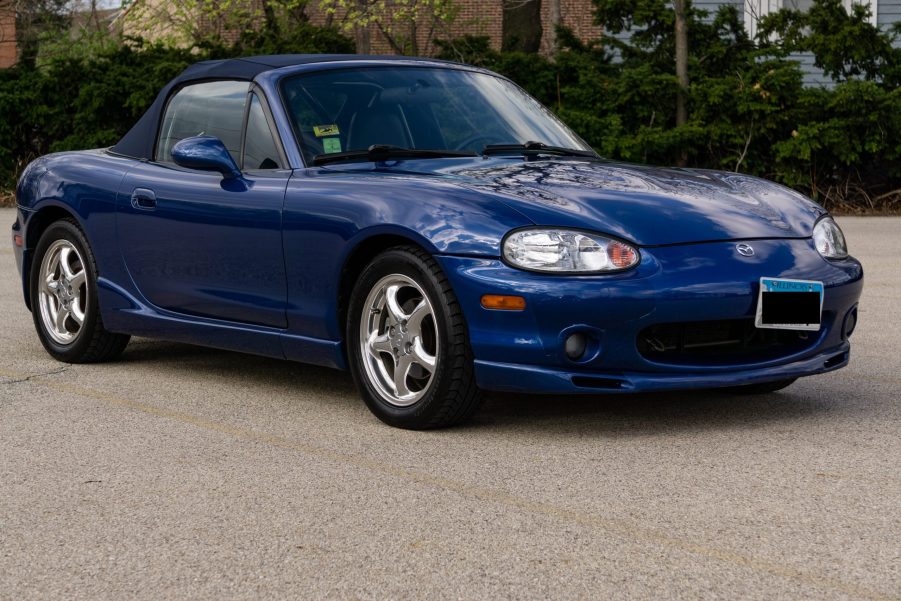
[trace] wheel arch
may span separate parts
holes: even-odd
[[[343,262],[340,274],[336,300],[338,325],[342,332],[346,324],[350,298],[354,284],[363,270],[371,261],[375,257],[388,249],[400,246],[414,246],[432,254],[435,250],[426,246],[412,236],[393,232],[391,233],[377,233],[358,242],[350,251]]]
[[[24,238],[26,253],[22,271],[23,284],[26,306],[32,311],[32,302],[30,290],[31,263],[33,259],[33,254],[42,235],[51,225],[59,221],[67,219],[74,221],[84,233],[84,228],[76,213],[69,207],[53,203],[45,205],[36,211],[27,221]]]

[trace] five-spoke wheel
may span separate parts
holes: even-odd
[[[417,283],[406,275],[392,274],[381,279],[371,290],[364,305],[369,308],[361,316],[361,351],[365,358],[364,363],[368,376],[384,399],[389,403],[401,407],[413,404],[425,395],[432,381],[437,362],[438,346],[438,333],[430,301]]]
[[[79,334],[84,323],[88,299],[88,294],[84,261],[72,243],[64,238],[53,242],[45,253],[41,263],[40,272],[38,304],[41,318],[48,334],[53,340],[62,345],[70,344]]]
[[[130,338],[126,335],[109,332],[104,328],[99,312],[96,283],[96,267],[90,247],[82,231],[74,221],[66,219],[55,222],[44,231],[36,247],[30,274],[30,295],[35,326],[43,345],[51,355],[60,360],[72,363],[93,362],[111,359],[121,353]]]
[[[478,407],[480,395],[475,383],[473,361],[462,312],[446,278],[433,258],[417,247],[396,247],[388,250],[376,257],[361,273],[351,297],[347,323],[348,355],[355,380],[368,406],[380,419],[392,425],[414,429],[434,428],[458,423],[471,415]]]

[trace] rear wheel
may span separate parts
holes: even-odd
[[[417,247],[398,247],[387,251],[377,257],[364,269],[354,289],[348,313],[347,336],[350,365],[356,384],[368,406],[377,417],[390,425],[411,429],[437,428],[459,423],[471,416],[478,408],[481,396],[475,384],[473,360],[462,312],[446,278],[433,258]]]
[[[767,394],[781,390],[789,386],[795,382],[798,378],[792,378],[788,379],[780,380],[770,382],[731,387],[726,389],[727,391],[739,394]]]
[[[103,326],[99,311],[94,257],[84,235],[76,224],[69,220],[62,220],[51,225],[42,235],[37,246],[30,274],[30,293],[34,323],[43,346],[57,360],[72,363],[100,362],[119,356],[128,342],[130,336],[108,332]]]

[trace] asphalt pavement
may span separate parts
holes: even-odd
[[[849,368],[800,381],[783,392],[758,397],[708,392],[632,396],[550,397],[491,395],[471,425],[442,431],[412,432],[389,428],[370,415],[343,372],[187,345],[136,339],[114,364],[69,366],[55,362],[43,351],[24,306],[11,249],[0,249],[0,345],[0,599],[10,599],[631,599],[901,599],[901,218],[840,218],[853,254],[863,261],[867,278]],[[0,224],[13,222],[13,211],[3,209]]]

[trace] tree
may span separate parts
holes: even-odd
[[[541,0],[503,0],[502,25],[502,48],[506,51],[517,51],[531,53],[536,53],[540,48],[542,33],[541,6]]]
[[[453,0],[320,0],[320,7],[333,17],[339,17],[340,28],[348,33],[354,33],[358,44],[358,50],[368,52],[370,27],[375,27],[395,53],[417,55],[431,53],[434,40],[438,33],[446,33],[458,12]]]
[[[855,3],[849,13],[841,0],[816,0],[807,12],[784,9],[764,17],[759,24],[758,42],[763,46],[778,46],[783,52],[810,52],[814,55],[815,65],[836,81],[845,81],[860,79],[883,82],[888,87],[901,86],[901,50],[898,46],[901,24],[896,24],[892,30],[884,31],[871,23],[869,7]]]
[[[69,0],[5,0],[7,8],[11,7],[15,10],[17,39],[20,53],[20,63],[26,66],[33,66],[36,62],[41,39],[47,36],[58,36],[69,29],[73,8],[76,3]],[[4,4],[4,0],[0,0],[0,5]]]
[[[242,34],[262,29],[277,35],[283,23],[307,22],[304,9],[308,0],[169,0],[162,2],[151,0],[131,0],[124,5],[129,10],[126,14],[125,34],[137,37],[148,37],[171,45],[193,47],[200,47],[221,44],[227,34]]]
[[[676,126],[688,123],[689,69],[689,31],[692,21],[697,21],[698,13],[691,7],[690,0],[673,0],[671,9],[664,0],[593,0],[596,7],[596,22],[604,27],[605,35],[629,32],[631,39],[625,43],[610,38],[610,43],[625,55],[633,57],[640,54],[645,54],[656,62],[664,59],[670,62],[678,84],[675,96],[675,116]]]

